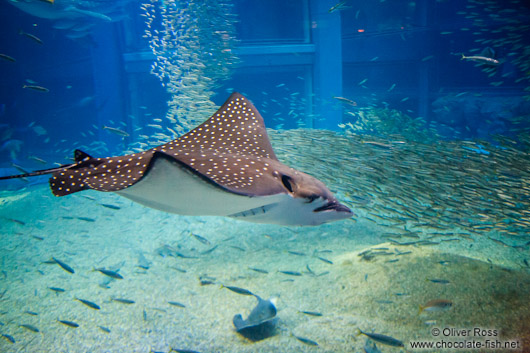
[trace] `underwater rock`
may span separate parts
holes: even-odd
[[[256,296],[258,302],[245,321],[240,314],[235,315],[233,319],[233,323],[238,333],[247,338],[253,341],[258,341],[270,337],[274,334],[275,327],[278,320],[276,317],[277,311],[272,299],[264,300],[258,296]]]

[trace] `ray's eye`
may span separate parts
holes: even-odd
[[[291,183],[292,178],[286,175],[282,175],[281,179],[284,186],[289,192],[293,192],[293,189]]]
[[[306,198],[308,199],[307,203],[311,203],[320,197],[318,196],[320,195],[314,194],[311,195]]]

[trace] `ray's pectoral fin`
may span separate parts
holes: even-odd
[[[104,163],[104,159],[95,158],[80,150],[76,149],[74,152],[74,156],[75,164],[68,165],[51,171],[53,174],[49,181],[52,192],[55,196],[63,196],[80,191],[86,190],[91,188],[85,179],[91,175],[94,168]]]

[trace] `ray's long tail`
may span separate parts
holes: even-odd
[[[81,191],[88,187],[82,183],[79,185],[75,185],[75,183],[71,181],[72,187],[67,188],[63,188],[62,185],[65,184],[68,178],[73,178],[68,171],[72,171],[81,168],[86,167],[87,164],[96,164],[102,162],[94,162],[94,159],[86,153],[80,150],[74,150],[74,157],[75,163],[62,165],[56,168],[44,169],[22,174],[0,177],[0,180],[14,179],[38,176],[42,175],[53,174],[53,176],[50,180],[50,186],[55,196],[63,196],[73,192]]]
[[[50,174],[57,172],[66,170],[71,167],[75,165],[76,164],[67,164],[59,167],[47,169],[39,170],[28,173],[20,174],[16,175],[4,176],[0,177],[0,180],[16,179],[21,178],[31,177],[43,175]]]

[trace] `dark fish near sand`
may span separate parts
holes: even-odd
[[[373,333],[368,333],[361,331],[363,330],[358,329],[359,332],[358,335],[362,334],[368,337],[376,342],[386,345],[396,347],[404,347],[404,346],[403,342],[399,340],[392,337],[381,334]]]
[[[184,349],[175,348],[171,347],[169,352],[168,353],[174,352],[179,353],[200,353],[199,351]]]
[[[25,225],[26,223],[22,221],[12,218],[5,218],[8,219],[8,220],[21,225]]]
[[[278,271],[279,272],[287,275],[296,276],[302,276],[302,273],[295,271],[280,271],[282,270]]]
[[[75,298],[75,300],[76,300],[91,308],[96,310],[100,310],[101,309],[100,306],[90,301],[78,298]]]
[[[112,331],[106,327],[102,326],[98,326],[98,328],[102,331],[106,333],[110,333]]]
[[[238,287],[221,285],[221,288],[224,288],[228,289],[233,292],[238,294],[245,295],[255,296],[256,295],[246,289],[240,288]]]
[[[266,270],[257,268],[249,267],[250,270],[260,273],[266,274],[270,273]]]
[[[32,325],[27,324],[23,324],[19,326],[28,330],[36,333],[40,332],[40,330],[36,327]]]
[[[11,343],[13,344],[15,343],[15,339],[10,335],[6,334],[2,334],[2,338],[3,337]]]
[[[207,285],[211,285],[215,284],[215,282],[211,280],[207,279],[201,279],[200,277],[199,282],[201,286],[203,286]]]
[[[429,281],[433,283],[440,284],[445,284],[443,285],[450,284],[450,281],[445,279],[427,279],[427,281]]]
[[[298,336],[297,336],[293,334],[293,338],[294,337],[301,342],[307,345],[314,346],[318,346],[318,344],[317,342],[310,339]]]
[[[121,298],[111,298],[112,301],[118,302],[124,304],[134,304],[135,302],[135,301],[127,299]]]
[[[325,258],[318,256],[314,256],[321,261],[331,265],[333,265],[333,262],[332,261]]]
[[[319,317],[323,315],[322,314],[318,312],[308,311],[301,311],[299,312],[307,315],[314,316],[315,316]]]
[[[234,92],[218,111],[207,121],[181,137],[165,144],[143,152],[109,158],[96,158],[76,149],[75,163],[22,175],[0,178],[5,179],[51,174],[50,185],[54,195],[63,196],[87,189],[117,193],[143,205],[176,214],[201,216],[224,216],[257,223],[267,223],[287,225],[315,225],[350,218],[353,214],[351,210],[339,202],[322,182],[309,175],[286,166],[277,159],[270,143],[263,119],[252,103],[240,94]]]
[[[172,301],[168,301],[168,305],[169,304],[173,306],[182,307],[180,308],[185,308],[187,307],[183,304],[178,302]]]
[[[308,266],[310,265],[306,265],[306,270],[307,268],[308,273],[314,276],[316,276],[316,273]]]
[[[110,270],[108,270],[104,268],[95,268],[94,271],[98,271],[107,276],[116,279],[123,279],[123,275],[122,277],[118,272]]]
[[[47,287],[51,290],[57,293],[60,293],[65,292],[65,289],[57,287]]]
[[[57,319],[57,321],[66,326],[73,328],[78,328],[79,326],[80,325],[72,321],[64,320]]]
[[[287,250],[288,253],[292,255],[301,256],[306,256],[306,254],[301,252],[295,251]]]
[[[52,260],[62,268],[66,271],[72,274],[74,274],[74,269],[67,264],[62,261],[57,259],[58,258],[52,257],[51,260]]]

